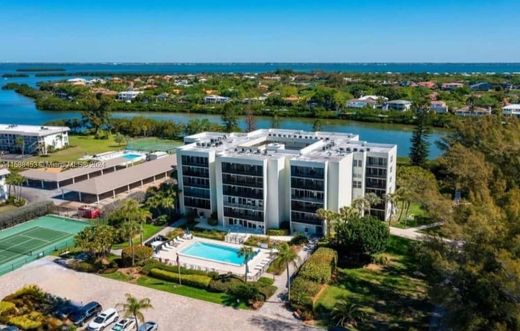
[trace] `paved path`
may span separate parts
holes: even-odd
[[[124,300],[124,294],[129,293],[140,298],[146,297],[150,298],[154,308],[144,312],[146,319],[158,321],[161,330],[226,331],[236,330],[243,331],[286,331],[315,330],[294,319],[289,319],[266,310],[254,311],[240,310],[206,302],[123,282],[113,280],[91,274],[77,272],[67,269],[52,262],[50,258],[44,258],[0,277],[0,299],[27,284],[36,284],[46,291],[53,294],[76,301],[85,303],[92,300],[99,301],[105,308],[112,307]]]
[[[419,227],[404,228],[390,227],[390,234],[412,240],[423,240],[428,237],[428,235],[419,231],[434,227],[440,226],[444,223],[440,222],[437,222],[439,223],[434,223],[425,225],[417,226]]]

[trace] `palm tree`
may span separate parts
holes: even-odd
[[[316,212],[318,218],[325,222],[326,228],[326,233],[327,239],[330,239],[331,235],[331,228],[333,223],[336,219],[337,213],[334,212],[329,210],[319,208]]]
[[[123,237],[127,239],[131,248],[132,260],[132,266],[134,266],[135,262],[135,253],[134,240],[133,240],[136,235],[142,232],[141,229],[141,225],[138,223],[134,221],[126,221],[121,225],[120,230],[122,234]]]
[[[121,303],[116,306],[121,306],[124,314],[124,317],[129,318],[127,317],[132,317],[136,320],[136,325],[135,330],[139,330],[139,322],[143,322],[145,319],[142,311],[148,309],[153,308],[150,299],[148,298],[139,299],[127,293],[126,296],[126,303]]]
[[[371,215],[371,211],[372,207],[382,202],[382,199],[374,193],[371,192],[366,194],[364,199],[366,200],[366,206],[369,216]]]
[[[247,282],[247,275],[249,272],[248,262],[255,256],[255,253],[251,247],[247,246],[244,246],[239,250],[238,255],[240,257],[244,257],[245,263],[245,272],[244,281]]]
[[[358,322],[362,321],[364,318],[364,313],[359,306],[355,304],[344,299],[339,299],[336,303],[331,312],[332,319],[336,321],[337,326],[345,327],[349,326],[356,327]]]
[[[147,209],[141,208],[138,201],[133,199],[128,199],[124,201],[124,202],[119,211],[121,214],[123,219],[129,222],[134,222],[138,224],[140,228],[140,232],[139,232],[141,244],[143,243],[143,227],[147,220],[151,218],[151,214]]]
[[[282,243],[282,244],[278,246],[278,255],[274,262],[275,266],[279,268],[284,267],[287,273],[287,281],[286,285],[288,290],[288,301],[290,301],[290,272],[289,267],[291,263],[295,267],[297,264],[298,255],[293,248],[286,243]]]
[[[389,227],[390,225],[395,213],[395,207],[397,204],[399,197],[397,193],[389,193],[387,194],[386,194],[384,199],[386,203],[389,203],[391,208],[390,207],[389,222]]]
[[[13,192],[16,199],[16,200],[20,200],[21,198],[22,190],[22,186],[25,180],[24,177],[19,174],[15,173],[10,173],[6,178],[6,182],[9,186],[8,193],[11,194],[11,188]]]
[[[21,152],[23,158],[25,151],[25,144],[24,137],[20,136],[16,136],[15,141],[15,145],[18,146]]]

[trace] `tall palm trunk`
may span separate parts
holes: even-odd
[[[288,296],[288,301],[290,304],[290,277],[289,264],[288,262],[286,266],[287,276],[287,280]]]

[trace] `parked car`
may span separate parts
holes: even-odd
[[[0,330],[1,331],[20,331],[20,329],[18,327],[14,326],[8,326],[6,327],[5,327],[1,329]]]
[[[90,302],[80,308],[71,314],[70,313],[69,319],[77,326],[81,326],[85,324],[88,320],[98,314],[102,311],[102,307],[99,303],[95,302]]]
[[[140,326],[139,325],[138,331],[154,331],[158,330],[158,325],[157,323],[152,321],[147,321],[149,322],[146,322]]]
[[[112,329],[112,331],[126,331],[133,330],[135,327],[136,323],[135,319],[131,318],[125,318],[116,323]]]
[[[80,309],[82,307],[75,304],[70,301],[65,301],[55,306],[52,312],[52,315],[60,319],[64,319],[69,317],[72,313]]]
[[[116,310],[112,308],[110,308],[97,315],[97,317],[88,324],[87,330],[90,331],[99,331],[104,329],[111,324],[115,322],[119,319],[119,316]]]

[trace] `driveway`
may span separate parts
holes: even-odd
[[[79,302],[85,303],[92,300],[100,302],[104,308],[113,307],[124,300],[125,293],[129,293],[139,298],[145,297],[150,298],[154,308],[144,312],[146,319],[158,322],[161,330],[186,330],[201,331],[208,330],[273,331],[317,330],[306,326],[303,323],[260,311],[240,310],[143,287],[105,278],[100,276],[72,271],[56,264],[49,258],[44,258],[0,277],[0,298],[2,298],[27,284],[36,284],[47,292]]]

